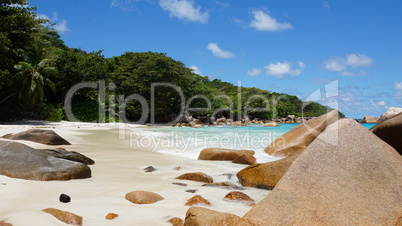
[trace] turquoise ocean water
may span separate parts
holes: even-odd
[[[268,155],[263,151],[272,141],[300,124],[296,123],[292,124],[282,124],[278,127],[264,127],[260,125],[254,124],[247,126],[239,126],[235,127],[229,126],[218,126],[198,128],[180,127],[163,127],[147,128],[143,129],[142,134],[152,138],[152,142],[157,145],[154,151],[163,153],[179,155],[194,159],[196,159],[202,149],[212,147],[218,148],[241,149],[255,150],[257,159],[260,162],[272,161],[277,158]],[[366,123],[368,124],[360,124],[368,129],[369,129],[376,124]]]

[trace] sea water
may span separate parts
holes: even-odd
[[[181,127],[156,127],[144,128],[140,133],[144,139],[141,147],[151,143],[153,144],[152,151],[169,154],[179,155],[193,159],[197,159],[202,149],[209,148],[221,148],[249,150],[255,151],[255,156],[260,163],[274,161],[281,158],[270,156],[263,151],[270,143],[282,135],[286,133],[298,125],[300,123],[286,123],[276,127],[267,127],[257,124],[252,124],[248,126],[215,126],[209,127],[205,126],[201,128]],[[369,129],[375,125],[374,123],[360,124]]]

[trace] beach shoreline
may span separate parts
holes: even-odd
[[[119,139],[119,129],[117,123],[107,124],[62,122],[58,123],[33,121],[26,123],[17,123],[5,125],[0,125],[0,136],[34,128],[51,129],[73,144],[68,146],[61,146],[70,151],[75,151],[87,156],[95,161],[95,165],[90,166],[92,173],[92,178],[66,181],[31,181],[0,176],[0,211],[1,219],[14,225],[64,225],[56,219],[41,210],[47,208],[55,208],[74,213],[84,218],[84,225],[132,225],[136,224],[159,225],[171,225],[165,221],[175,217],[184,218],[189,206],[185,206],[186,201],[197,194],[202,196],[212,203],[208,208],[222,212],[227,212],[242,216],[252,208],[245,203],[224,201],[224,196],[232,190],[219,188],[203,187],[201,182],[183,181],[175,179],[179,175],[190,172],[203,172],[213,177],[214,182],[228,181],[240,185],[235,174],[246,166],[223,161],[201,161],[188,158],[143,150],[139,147],[129,147],[129,139]],[[162,201],[147,205],[140,205],[131,203],[124,198],[125,194],[135,190],[141,190],[154,192],[164,197]],[[257,202],[261,200],[268,194],[269,190],[253,188],[247,188],[243,191]],[[61,203],[58,199],[61,193],[69,194],[73,200],[69,203]],[[50,146],[26,141],[17,141],[35,148],[48,148]],[[120,216],[113,220],[106,220],[105,216],[110,212],[116,213]],[[156,170],[151,173],[144,173],[144,167],[153,166]],[[141,126],[129,124],[127,133]],[[180,187],[171,183],[178,182],[186,183],[188,187]],[[189,189],[197,189],[195,194],[184,192]],[[230,180],[224,174],[229,173],[233,175]],[[181,170],[176,169],[179,165]],[[60,146],[51,146],[55,148]]]

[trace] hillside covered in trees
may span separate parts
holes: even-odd
[[[168,57],[165,53],[145,52],[127,52],[120,56],[105,59],[101,50],[88,53],[82,50],[66,46],[60,36],[52,27],[49,21],[37,17],[34,7],[28,7],[28,0],[5,0],[0,4],[0,121],[10,121],[28,119],[53,120],[51,121],[68,120],[65,110],[71,110],[77,119],[83,121],[121,121],[125,119],[133,122],[145,117],[149,122],[150,108],[155,114],[155,121],[160,122],[169,122],[185,110],[196,116],[222,116],[238,118],[247,115],[253,118],[267,119],[292,115],[317,116],[327,112],[329,108],[314,102],[305,103],[295,96],[267,91],[256,88],[239,87],[217,79],[212,80],[194,73],[181,62]],[[71,106],[64,106],[68,92],[73,86],[85,82],[91,82],[97,86],[78,89],[71,98]],[[104,84],[105,94],[99,93]],[[104,111],[99,111],[100,106]],[[167,83],[172,85],[162,85]]]

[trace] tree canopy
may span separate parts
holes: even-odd
[[[93,82],[97,88],[87,88],[78,90],[72,99],[72,111],[80,121],[109,121],[122,120],[120,112],[124,111],[127,119],[135,121],[145,115],[141,98],[130,98],[134,94],[142,97],[148,107],[153,107],[156,121],[163,122],[169,121],[188,109],[195,116],[233,116],[237,119],[246,115],[263,119],[282,117],[293,114],[299,116],[303,113],[309,116],[317,116],[327,112],[329,108],[314,102],[307,104],[295,96],[273,92],[252,87],[238,87],[230,83],[217,79],[211,80],[195,73],[183,63],[168,56],[164,53],[150,52],[126,52],[120,56],[105,58],[101,50],[89,52],[66,46],[60,36],[49,21],[38,17],[35,12],[36,7],[30,7],[27,0],[2,0],[0,6],[0,76],[0,120],[37,119],[47,119],[56,120],[67,119],[63,112],[66,95],[73,86],[82,82]],[[99,91],[104,81],[105,97],[100,97]],[[105,110],[105,115],[100,116],[99,106]]]

